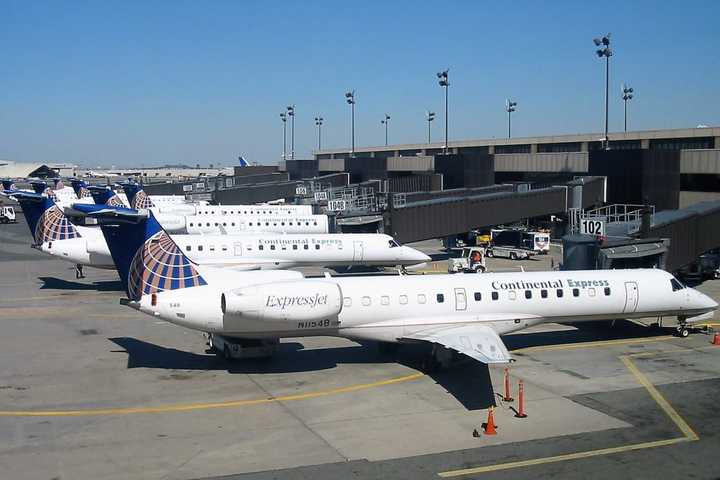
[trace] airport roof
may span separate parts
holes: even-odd
[[[16,162],[8,160],[0,160],[0,177],[15,178],[40,177],[45,176],[53,176],[56,174],[49,165],[42,163],[34,163]]]

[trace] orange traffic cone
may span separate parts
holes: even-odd
[[[716,346],[720,346],[720,333],[715,333],[713,337],[713,339],[711,343]]]
[[[483,426],[484,433],[487,435],[497,435],[496,428],[494,417],[494,408],[495,407],[491,406],[488,411],[488,417],[487,421]]]

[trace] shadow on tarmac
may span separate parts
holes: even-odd
[[[104,292],[115,291],[119,292],[123,291],[121,280],[109,280],[97,281],[90,283],[84,283],[80,281],[72,281],[54,277],[38,277],[43,283],[40,289],[71,290],[77,290],[86,291],[91,290]]]
[[[128,354],[127,368],[146,368],[176,370],[200,370],[205,371],[222,370],[233,374],[286,373],[325,370],[334,368],[339,364],[362,364],[399,363],[418,370],[429,350],[429,346],[419,345],[404,345],[395,356],[379,353],[374,344],[369,342],[365,345],[305,350],[303,344],[296,342],[281,343],[275,356],[269,359],[248,359],[229,362],[217,355],[211,353],[199,354],[165,347],[130,337],[116,337],[108,339],[123,349],[114,352]],[[484,409],[491,405],[495,405],[495,395],[487,365],[465,359],[449,369],[427,374],[435,381],[469,410]]]

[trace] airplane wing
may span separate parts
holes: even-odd
[[[490,326],[475,324],[474,325],[448,326],[429,328],[401,338],[400,340],[423,341],[439,344],[487,364],[496,363],[508,363],[513,360],[507,349],[497,333]]]

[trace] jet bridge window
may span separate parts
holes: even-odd
[[[609,296],[611,295],[611,291],[610,287],[606,287],[605,286],[604,291],[605,296]]]
[[[677,291],[686,288],[676,279],[674,278],[670,280],[672,288],[673,291]]]
[[[475,301],[481,301],[482,297],[482,296],[481,292],[474,292],[474,297]]]
[[[575,288],[573,290],[573,296],[575,297],[579,297],[580,293],[579,289]]]
[[[444,294],[440,293],[436,295],[437,304],[438,303],[443,303],[444,301]]]

